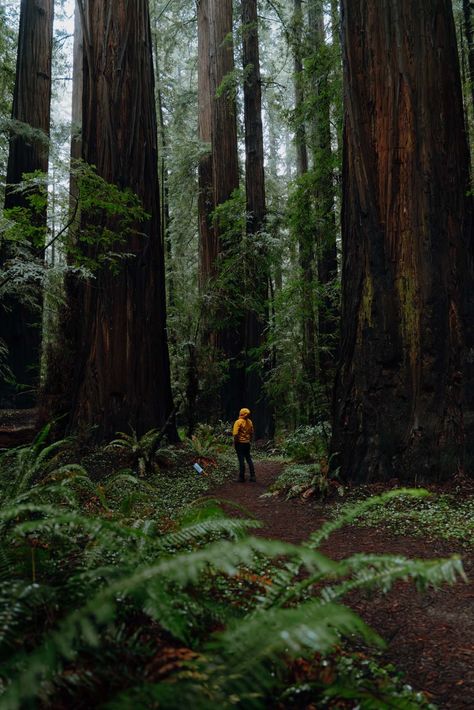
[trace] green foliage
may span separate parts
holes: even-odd
[[[281,495],[286,495],[287,500],[298,496],[306,499],[313,495],[323,498],[335,491],[339,495],[344,495],[344,488],[335,476],[330,476],[328,462],[326,458],[322,458],[319,462],[305,465],[299,464],[286,467],[284,471],[270,487],[270,496]]]
[[[365,710],[413,710],[417,709],[428,710],[435,710],[435,706],[429,703],[421,692],[414,692],[410,686],[403,682],[403,676],[391,665],[380,666],[376,653],[369,657],[362,653],[354,653],[341,651],[303,669],[307,671],[308,679],[290,686],[284,693],[282,697],[288,710],[299,708],[305,703],[309,704],[316,694],[322,694],[325,698],[319,707],[332,707],[331,699],[342,701],[352,701]]]
[[[183,698],[195,708],[227,708],[239,703],[260,709],[283,690],[288,659],[328,654],[341,639],[358,635],[368,644],[382,642],[353,612],[338,602],[350,588],[388,590],[397,579],[414,579],[418,585],[438,585],[464,576],[459,559],[415,561],[400,557],[359,555],[334,563],[315,548],[332,530],[365,512],[371,505],[384,503],[394,493],[351,509],[300,546],[248,536],[247,530],[258,525],[253,520],[227,518],[212,500],[195,506],[170,533],[160,534],[160,522],[151,509],[146,517],[126,519],[120,510],[130,489],[152,495],[153,488],[162,496],[155,477],[145,482],[123,471],[104,480],[99,491],[80,467],[52,469],[54,451],[60,451],[62,442],[46,446],[46,430],[30,448],[28,458],[24,450],[4,460],[19,496],[5,498],[0,509],[0,608],[1,708],[20,708],[35,698],[45,705],[66,697],[73,706],[79,692],[84,703],[106,687],[110,707],[144,707],[159,700],[167,708],[182,706]],[[368,688],[344,673],[340,693],[350,692],[363,704]],[[24,493],[24,462],[27,458],[35,463],[30,468],[42,473],[28,495]],[[151,664],[158,664],[156,674],[151,673]]]
[[[106,181],[97,174],[95,168],[80,160],[75,160],[71,166],[72,176],[77,185],[78,191],[76,210],[80,215],[78,229],[71,229],[66,245],[67,251],[73,258],[74,262],[93,271],[104,265],[117,270],[122,260],[132,257],[127,250],[127,246],[133,237],[143,238],[139,225],[148,219],[138,197],[129,189],[121,189],[115,185]]]
[[[328,425],[320,425],[314,426],[300,426],[291,434],[285,438],[281,446],[281,450],[283,455],[298,463],[313,462],[317,462],[322,458],[327,456],[328,439],[330,434]]]
[[[3,484],[0,499],[3,505],[18,498],[24,494],[31,494],[31,487],[43,477],[50,475],[54,470],[57,474],[59,467],[57,460],[58,454],[71,444],[71,439],[65,439],[48,444],[48,439],[51,429],[51,424],[47,424],[35,438],[32,444],[7,450],[0,455],[0,474]],[[13,469],[14,475],[10,475]]]
[[[383,509],[373,509],[369,511],[360,519],[359,523],[367,526],[382,526],[400,535],[412,535],[457,541],[467,546],[472,545],[474,538],[474,496],[460,493],[456,495],[450,494],[431,495],[430,497],[413,501],[410,497],[398,496],[386,504]]]
[[[117,432],[118,438],[110,442],[108,446],[121,448],[130,451],[138,471],[139,476],[144,477],[147,473],[151,473],[153,469],[153,458],[163,434],[159,430],[153,429],[147,432],[143,436],[138,436],[136,431],[132,427],[132,433],[128,434],[124,432]]]
[[[222,453],[225,449],[221,438],[216,435],[214,428],[210,425],[200,423],[197,427],[195,433],[191,436],[190,443],[192,449],[199,457],[206,458],[211,458],[217,454]]]
[[[78,197],[71,213],[69,192],[58,187],[56,203],[62,206],[62,216],[57,219],[63,226],[51,235],[49,227],[40,217],[46,213],[49,179],[47,175],[39,172],[24,175],[21,183],[13,187],[12,191],[18,193],[24,202],[24,206],[13,208],[3,213],[0,223],[1,237],[7,256],[0,269],[0,299],[3,303],[8,296],[38,309],[38,287],[45,289],[47,294],[58,292],[52,285],[57,282],[58,272],[62,278],[67,272],[83,278],[92,276],[94,271],[105,266],[117,271],[121,262],[131,256],[123,248],[129,238],[138,233],[138,224],[146,218],[137,197],[128,191],[123,191],[99,177],[94,168],[81,161],[76,161],[70,169],[78,187]],[[53,246],[69,258],[53,263],[44,260],[45,255]],[[109,226],[111,219],[114,223],[113,229]]]

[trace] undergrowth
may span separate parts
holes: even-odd
[[[340,496],[344,496],[344,487],[335,475],[331,475],[329,471],[328,458],[322,457],[318,462],[314,462],[310,464],[296,464],[285,467],[284,471],[280,474],[274,483],[270,486],[269,493],[265,495],[270,497],[284,495],[287,500],[292,498],[299,497],[305,499],[315,496],[320,498],[324,498],[334,493]]]
[[[416,500],[403,496],[393,499],[382,509],[372,509],[368,511],[358,520],[358,524],[366,526],[384,526],[395,534],[420,536],[446,540],[454,540],[464,546],[472,546],[474,542],[474,495],[463,497],[442,493],[437,495],[433,494],[427,498]]]
[[[359,504],[315,532],[302,546],[250,536],[250,531],[260,525],[256,520],[227,518],[216,501],[208,500],[189,505],[192,495],[168,461],[176,455],[175,464],[183,452],[161,451],[159,468],[145,479],[129,471],[118,471],[98,481],[91,479],[83,465],[62,462],[60,454],[67,441],[47,446],[44,433],[30,446],[8,452],[0,460],[0,485],[5,492],[0,507],[0,709],[6,710],[30,707],[182,708],[185,704],[194,709],[259,708],[288,703],[302,691],[321,707],[336,707],[340,699],[351,697],[359,708],[387,707],[410,708],[429,707],[422,697],[380,680],[385,671],[359,674],[355,663],[348,669],[347,652],[337,651],[357,638],[365,644],[382,647],[384,641],[342,602],[352,589],[369,589],[372,594],[385,592],[399,579],[410,579],[419,587],[437,586],[464,578],[462,563],[457,557],[441,560],[415,560],[389,555],[355,555],[337,562],[320,553],[319,546],[335,530],[365,512],[387,504],[399,493],[392,492]],[[178,511],[167,533],[163,529],[163,509]],[[425,491],[404,491],[413,501],[424,497]],[[306,676],[296,673],[294,664],[308,663]],[[325,668],[334,669],[329,682],[320,682]],[[177,498],[167,498],[167,488],[173,488]],[[177,499],[187,495],[188,505]]]

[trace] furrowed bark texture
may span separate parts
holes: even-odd
[[[159,190],[157,171],[157,129],[148,5],[147,0],[88,0],[85,6],[83,100],[83,159],[96,166],[99,175],[122,188],[130,188],[141,200],[149,219],[137,225],[138,234],[117,248],[134,255],[121,266],[118,275],[104,268],[84,287],[78,286],[71,308],[78,320],[76,331],[77,360],[70,429],[93,429],[93,437],[98,440],[111,436],[118,430],[129,430],[132,426],[139,435],[154,427],[164,427],[168,421],[168,436],[175,438],[166,330],[163,240],[160,233]]]
[[[50,125],[51,73],[53,21],[53,0],[21,0],[17,61],[12,112],[12,119],[25,123],[49,136]],[[39,366],[41,335],[39,324],[41,320],[41,293],[39,288],[36,308],[32,309],[13,301],[9,303],[10,312],[2,312],[0,334],[9,347],[9,364],[18,383],[32,387],[37,385]],[[41,140],[32,140],[20,134],[10,138],[6,185],[15,185],[21,182],[23,174],[38,170],[48,172],[48,146]],[[0,396],[6,406],[32,406],[32,396],[14,398],[12,388],[2,381],[0,388]],[[7,187],[5,197],[5,209],[28,206],[24,198]],[[46,225],[46,211],[35,218],[36,226],[41,227]],[[8,259],[8,251],[2,247],[1,260]]]
[[[242,0],[242,56],[245,80],[244,85],[244,110],[246,162],[245,171],[247,223],[247,238],[252,240],[265,225],[266,208],[261,85],[258,28],[257,0]],[[261,367],[256,360],[255,350],[261,347],[264,339],[264,326],[268,319],[268,276],[266,268],[264,249],[263,244],[258,251],[258,258],[252,268],[250,287],[253,291],[256,304],[256,309],[247,311],[245,319],[245,400],[252,413],[257,437],[267,436],[270,429],[270,414],[264,391]]]
[[[407,479],[447,477],[464,464],[471,468],[473,432],[472,331],[473,304],[471,210],[468,162],[454,24],[450,0],[379,0],[345,0],[342,4],[342,29],[345,70],[345,109],[343,227],[343,294],[342,353],[335,393],[333,449],[347,478],[363,480],[396,476]]]

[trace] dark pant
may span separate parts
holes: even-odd
[[[250,474],[250,479],[255,479],[255,471],[253,462],[250,453],[250,443],[244,443],[236,442],[235,447],[239,463],[239,478],[244,481],[245,468],[245,464],[244,460],[248,461],[247,462]]]

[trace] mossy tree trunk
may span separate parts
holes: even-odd
[[[16,71],[12,112],[12,118],[42,132],[49,137],[50,127],[51,80],[53,24],[53,0],[22,0],[20,8],[20,19]],[[41,317],[42,293],[39,286],[35,304],[26,305],[12,299],[6,304],[9,310],[4,310],[1,316],[0,336],[8,346],[9,352],[8,362],[17,383],[35,390],[38,384],[41,337]],[[49,151],[47,140],[31,139],[20,131],[10,138],[6,183],[5,210],[28,207],[28,203],[22,194],[15,192],[14,187],[22,181],[23,174],[38,171],[47,172]],[[5,406],[31,406],[36,398],[31,393],[15,397],[15,388],[2,381],[0,385],[0,398]],[[34,226],[46,228],[46,210],[33,214]],[[10,255],[8,247],[1,245],[1,258],[4,262]]]
[[[343,186],[343,302],[341,358],[336,385],[332,449],[346,477],[365,480],[395,477],[411,480],[447,477],[463,466],[472,472],[473,416],[472,346],[473,342],[472,206],[469,191],[469,167],[454,24],[450,0],[380,0],[343,0],[342,5],[342,29],[345,78],[345,110]]]
[[[143,223],[137,224],[137,235],[129,237],[127,243],[116,248],[134,254],[120,267],[119,274],[103,267],[89,283],[78,285],[70,303],[71,315],[76,318],[73,347],[75,361],[69,429],[88,430],[96,440],[102,440],[121,430],[135,429],[139,435],[154,427],[167,427],[169,439],[175,439],[166,326],[164,259],[160,220],[157,157],[157,127],[148,0],[88,0],[84,5],[84,49],[82,154],[85,161],[96,166],[98,174],[108,181],[137,194],[149,218]],[[105,218],[104,226],[114,230],[114,225]],[[91,245],[91,257],[96,253]]]

